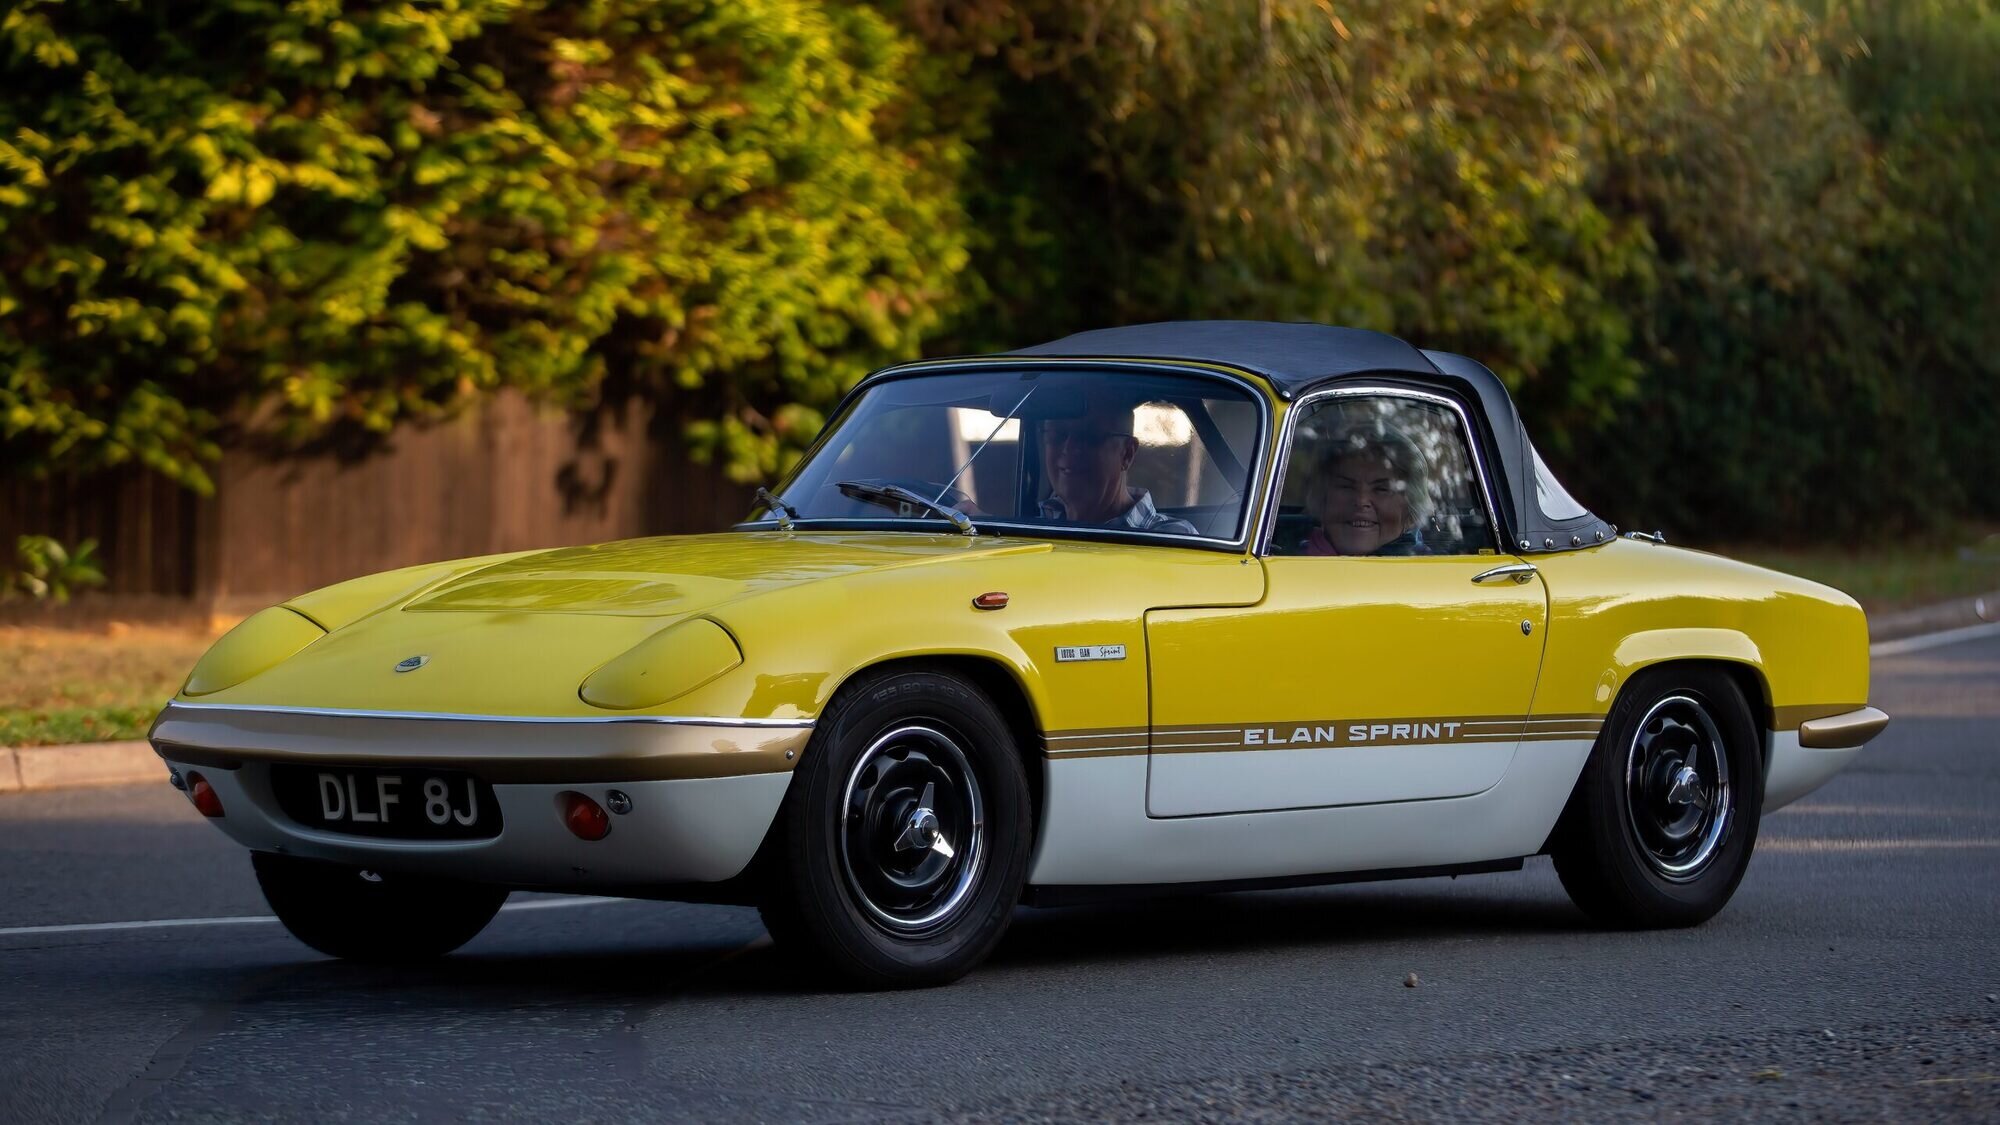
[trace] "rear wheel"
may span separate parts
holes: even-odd
[[[987,955],[1005,931],[1025,879],[1031,831],[1029,787],[1007,723],[992,702],[975,686],[951,676],[922,670],[881,674],[845,689],[822,719],[781,811],[771,873],[760,908],[775,942],[869,988],[942,984],[961,976]]]
[[[1602,924],[1628,928],[1688,926],[1707,920],[1728,901],[1745,873],[1754,845],[1764,795],[1759,731],[1742,691],[1728,674],[1708,666],[1651,669],[1633,678],[1613,708],[1562,819],[1552,851],[1561,882],[1577,905]]]
[[[452,952],[481,932],[507,898],[507,890],[428,877],[379,873],[349,866],[265,853],[252,853],[253,867],[265,898],[285,928],[307,946],[334,957],[368,961],[406,961],[428,959]]]

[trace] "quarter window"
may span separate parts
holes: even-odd
[[[1393,394],[1333,395],[1308,405],[1296,425],[1270,550],[1273,555],[1360,556],[1468,555],[1495,552],[1495,540],[1471,448],[1457,412],[1440,403]]]

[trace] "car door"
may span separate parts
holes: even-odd
[[[1264,558],[1266,597],[1247,609],[1165,609],[1146,615],[1152,719],[1147,808],[1152,817],[1177,817],[1447,798],[1481,792],[1503,777],[1523,736],[1539,670],[1548,599],[1533,566],[1499,551],[1490,499],[1460,406],[1442,397],[1391,388],[1361,388],[1317,394],[1294,407],[1283,481]]]

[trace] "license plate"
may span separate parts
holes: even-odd
[[[489,784],[460,771],[396,768],[285,766],[273,767],[273,791],[283,812],[293,820],[309,828],[368,836],[419,839],[465,839],[497,836],[501,825],[500,811]]]

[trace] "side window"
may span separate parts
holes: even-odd
[[[1296,425],[1271,546],[1273,555],[1456,555],[1494,553],[1495,541],[1468,439],[1457,413],[1442,404],[1390,394],[1332,396],[1310,406]]]

